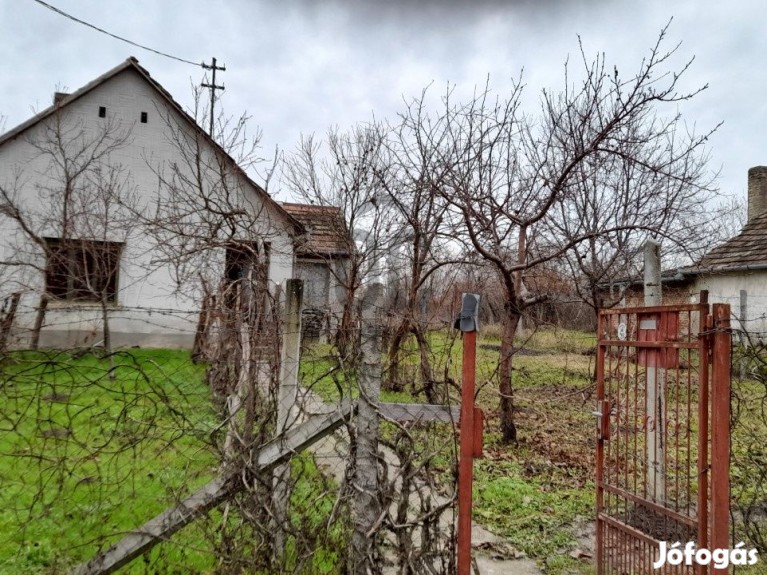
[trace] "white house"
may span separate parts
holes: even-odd
[[[733,326],[763,340],[767,338],[767,166],[756,166],[748,170],[748,214],[747,221],[740,233],[708,251],[701,259],[691,266],[667,271],[662,274],[663,300],[664,304],[685,303],[697,303],[701,291],[707,290],[710,303],[729,303],[734,320]],[[643,301],[642,281],[639,277],[612,282],[612,287],[625,290],[621,306],[641,306]]]
[[[747,222],[740,233],[710,251],[694,266],[680,271],[692,280],[692,290],[695,295],[702,290],[709,291],[709,301],[719,303],[729,303],[737,326],[759,338],[767,338],[767,166],[758,166],[748,169],[748,203]]]
[[[0,294],[8,304],[11,294],[21,294],[12,333],[20,346],[28,342],[36,322],[41,322],[40,346],[89,345],[99,342],[106,312],[113,345],[139,345],[149,347],[186,347],[192,344],[204,291],[240,277],[257,260],[272,288],[293,275],[294,241],[303,235],[304,227],[257,185],[134,58],[129,59],[71,94],[55,93],[53,105],[0,137],[0,215]]]

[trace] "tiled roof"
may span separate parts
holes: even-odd
[[[297,247],[297,256],[348,256],[352,241],[341,214],[340,208],[332,206],[322,206],[306,204],[289,203],[283,202],[282,206],[285,211],[301,223],[308,230],[308,238],[305,243]]]
[[[767,212],[752,218],[744,227],[741,233],[707,253],[695,266],[698,272],[747,269],[754,266],[762,266],[767,265]]]

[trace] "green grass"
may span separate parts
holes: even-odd
[[[3,405],[0,412],[0,573],[56,573],[85,558],[209,479],[215,472],[217,459],[209,444],[216,422],[201,366],[193,366],[185,352],[135,350],[116,357],[115,378],[109,379],[110,362],[91,356],[18,355],[2,364]],[[478,405],[486,412],[485,457],[475,463],[475,520],[503,537],[553,575],[594,572],[592,562],[573,559],[569,554],[577,545],[577,527],[593,519],[595,447],[593,410],[595,391],[590,379],[594,366],[594,335],[563,330],[540,330],[516,343],[529,351],[514,356],[514,397],[520,444],[503,446],[498,437],[497,338],[480,334],[477,356]],[[300,479],[291,499],[290,517],[309,536],[303,541],[291,541],[285,568],[311,573],[335,573],[346,558],[349,525],[335,523],[328,527],[337,488],[318,468],[312,457],[305,455],[293,461],[293,475]],[[210,573],[216,570],[212,549],[221,545],[220,513],[216,512],[206,521],[196,522],[129,568],[128,573]],[[305,355],[301,367],[302,382],[328,401],[356,395],[354,379],[336,369],[331,346],[316,346]],[[764,388],[746,383],[740,420],[746,435],[732,437],[735,455],[765,456],[762,444],[747,441],[765,435],[760,398]],[[444,484],[452,482],[453,432],[448,424],[410,430],[420,450],[429,452]],[[429,334],[435,376],[460,382],[461,344],[442,331]],[[408,341],[402,368],[407,382],[418,379],[418,358],[412,341]],[[382,392],[383,401],[426,402],[422,394],[412,394],[409,384],[403,393]],[[732,473],[735,488],[749,481],[751,470],[737,463]],[[460,387],[453,383],[440,390],[457,402]],[[395,436],[386,424],[382,428],[386,438]]]
[[[213,478],[219,468],[213,435],[222,433],[204,377],[205,366],[192,364],[188,351],[132,350],[105,358],[88,353],[39,352],[11,354],[0,363],[0,383],[3,401],[0,415],[0,574],[64,574],[74,565],[88,559]],[[287,513],[300,538],[287,537],[284,573],[335,574],[347,556],[348,526],[333,518],[338,486],[321,473],[310,454],[302,454],[291,462],[293,488]],[[233,504],[225,516],[221,508],[199,519],[119,572],[138,574],[198,574],[219,572],[216,556],[230,551],[251,575],[275,572],[256,555],[260,533],[247,525]]]
[[[292,474],[296,487],[291,495],[290,510],[291,522],[296,530],[303,535],[300,539],[291,536],[289,544],[287,572],[306,573],[321,575],[336,573],[346,560],[351,525],[346,525],[342,522],[333,520],[334,507],[336,503],[337,485],[320,471],[313,457],[308,452],[295,457],[292,463]]]
[[[557,556],[569,559],[568,553],[574,548],[572,526],[583,518],[593,513],[593,492],[589,483],[584,488],[556,486],[528,475],[517,461],[501,462],[490,460],[481,460],[476,463],[475,518],[480,524],[491,526],[496,532],[504,535],[512,545],[530,557],[537,559],[552,572],[563,567],[571,567],[572,560],[556,560]]]
[[[538,562],[549,573],[589,572],[590,562],[574,559],[568,554],[577,546],[575,527],[589,521],[594,515],[594,451],[593,388],[590,378],[594,368],[593,348],[596,342],[593,334],[563,330],[540,330],[514,343],[524,350],[513,357],[514,383],[520,441],[518,446],[501,446],[498,433],[498,348],[497,329],[486,335],[480,332],[477,353],[477,403],[486,413],[485,457],[475,463],[475,521],[508,539],[513,546]],[[353,383],[342,379],[333,369],[335,363],[329,345],[313,348],[302,363],[302,382],[328,401],[337,401],[341,395],[355,397]],[[434,373],[442,380],[446,374],[460,383],[462,343],[446,332],[430,332],[429,337]],[[432,425],[422,438],[418,429],[411,431],[426,455],[428,441],[432,446],[432,461],[444,482],[452,481],[450,444],[455,437],[449,425]],[[405,343],[402,369],[406,384],[406,392],[382,392],[381,401],[426,402],[422,394],[411,395],[409,382],[418,379],[418,356],[414,341],[410,339]],[[442,390],[457,404],[459,400],[459,387],[455,385]],[[387,439],[393,434],[385,424],[382,429]]]
[[[203,383],[203,368],[192,364],[186,352],[134,350],[113,356],[114,365],[91,354],[73,356],[62,352],[13,354],[2,363],[3,406],[0,412],[0,534],[0,573],[56,573],[77,562],[90,558],[98,549],[115,541],[121,534],[136,527],[213,477],[217,462],[208,444],[208,435],[216,425],[207,387]],[[202,555],[169,545],[160,545],[149,558],[170,566],[181,563],[204,568],[209,561]],[[127,572],[143,572],[139,562]]]

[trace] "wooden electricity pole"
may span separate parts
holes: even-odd
[[[225,85],[216,85],[216,71],[226,71],[226,66],[217,66],[217,60],[214,56],[210,65],[203,62],[202,65],[203,69],[212,70],[211,83],[202,83],[201,87],[210,89],[210,111],[209,134],[213,138],[214,118],[215,94],[216,90],[225,90]]]

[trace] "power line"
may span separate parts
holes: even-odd
[[[92,29],[116,39],[137,47],[174,60],[196,66],[204,66],[204,64],[198,63],[168,54],[137,43],[125,38],[109,32],[103,29],[75,17],[41,0],[33,0],[37,3],[73,21],[86,26]]]

